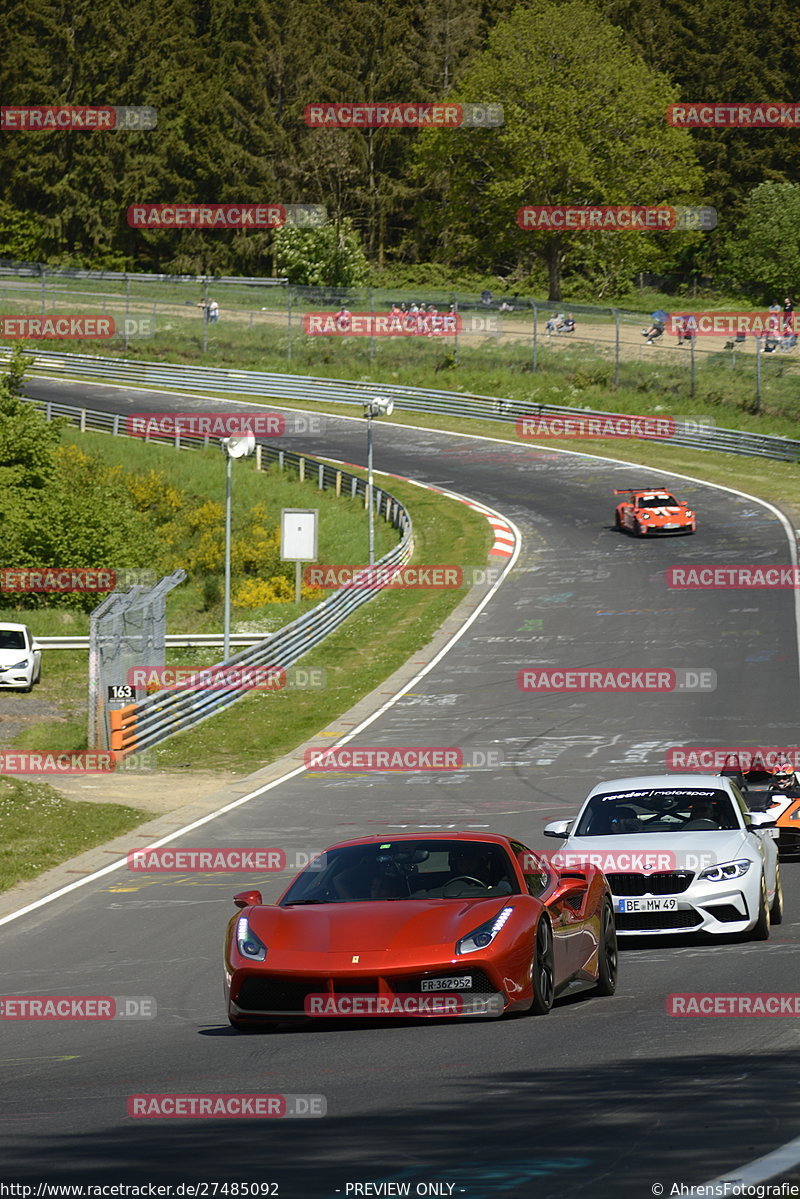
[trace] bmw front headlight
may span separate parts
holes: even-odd
[[[488,947],[511,915],[513,908],[509,906],[504,908],[498,915],[476,928],[470,933],[456,943],[456,953],[461,955],[479,951]]]
[[[698,878],[713,882],[724,882],[743,877],[751,867],[752,862],[746,858],[719,864],[706,868],[699,873]]]
[[[253,960],[262,961],[266,958],[267,948],[260,939],[250,927],[248,917],[243,915],[237,920],[236,935],[236,943],[240,954]]]

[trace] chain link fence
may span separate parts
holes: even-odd
[[[123,349],[150,358],[188,358],[207,355],[248,365],[290,363],[292,370],[345,375],[355,367],[428,368],[437,375],[456,366],[500,367],[519,372],[555,372],[568,378],[578,390],[591,386],[637,386],[644,367],[656,367],[664,388],[673,386],[691,397],[713,369],[715,386],[744,385],[758,404],[772,392],[789,394],[800,363],[800,349],[791,338],[766,339],[712,336],[681,340],[668,328],[649,339],[654,313],[580,304],[555,303],[522,295],[482,293],[424,286],[416,289],[299,287],[279,278],[257,278],[147,275],[0,264],[0,318],[78,316],[107,318],[101,337],[72,343],[72,348],[107,354]],[[676,306],[675,312],[704,309],[698,303]],[[54,335],[50,348],[71,348]]]

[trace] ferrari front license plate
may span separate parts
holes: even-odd
[[[643,897],[641,898],[622,898],[616,900],[616,910],[620,913],[630,913],[664,911],[677,911],[678,903],[677,898],[667,897]]]
[[[460,991],[472,989],[472,976],[460,976],[454,977],[426,979],[421,981],[421,991]]]

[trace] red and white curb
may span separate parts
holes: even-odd
[[[485,516],[493,530],[495,541],[489,552],[489,557],[500,557],[509,558],[513,556],[517,548],[518,536],[514,527],[494,511],[457,493],[419,483],[417,480],[405,480],[424,487],[428,490],[432,491],[463,503],[468,507]],[[403,476],[393,476],[399,478]]]
[[[494,510],[487,507],[458,493],[390,472],[379,472],[387,477],[394,478],[419,486],[427,490],[462,503],[473,510],[485,516],[493,531],[495,540],[487,556],[492,557],[511,558],[516,554],[520,538],[518,530]],[[337,464],[361,471],[364,467],[346,462],[338,462]],[[332,458],[324,460],[332,462]]]

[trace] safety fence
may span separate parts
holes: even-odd
[[[643,337],[653,322],[651,313],[602,305],[555,301],[509,293],[471,292],[456,288],[302,287],[281,278],[179,276],[78,270],[32,265],[0,265],[0,316],[104,315],[111,319],[111,329],[95,334],[98,352],[115,346],[173,359],[207,353],[280,358],[312,374],[321,363],[341,363],[343,370],[375,361],[387,369],[430,367],[435,370],[458,364],[534,371],[546,369],[600,383],[636,384],[642,365],[652,364],[692,396],[704,368],[716,368],[752,383],[758,402],[763,391],[786,392],[783,376],[794,376],[800,366],[800,345],[794,340],[703,336],[684,341],[669,331]],[[674,300],[674,312],[704,312],[704,302]]]
[[[377,393],[393,398],[396,411],[418,412],[479,421],[498,421],[514,426],[525,417],[597,417],[619,420],[620,414],[562,405],[544,404],[531,401],[511,401],[493,397],[430,389],[274,373],[132,361],[46,351],[35,353],[35,369],[68,377],[101,379],[116,383],[161,389],[176,389],[210,393],[215,397],[230,395],[286,400],[298,405],[313,402],[359,408]],[[726,429],[683,418],[673,422],[670,434],[657,438],[661,443],[746,456],[794,462],[800,460],[800,441],[781,436]],[[126,417],[120,414],[107,414],[105,419],[111,432],[122,432]],[[0,362],[9,355],[9,348],[0,346]]]
[[[214,677],[214,686],[155,693],[147,698],[108,711],[109,746],[95,745],[93,749],[111,748],[121,757],[154,746],[177,732],[189,729],[248,695],[249,691],[234,683],[225,686],[224,678],[240,679],[255,668],[279,671],[293,665],[340,626],[357,609],[380,592],[386,582],[386,572],[376,569],[405,564],[413,553],[413,531],[410,516],[401,502],[385,489],[373,486],[373,512],[402,533],[400,541],[375,564],[376,582],[335,592],[295,621],[215,665],[202,668]],[[300,480],[314,481],[320,490],[334,489],[336,494],[362,498],[367,506],[368,481],[333,464],[261,443],[256,446],[256,465],[259,470],[277,462],[279,468],[296,470]],[[32,401],[50,420],[61,415],[79,427],[125,436],[124,424],[117,415],[59,404]],[[183,434],[175,437],[155,434],[148,440],[165,441],[183,450],[206,446],[219,439]],[[167,646],[175,639],[166,636]],[[120,686],[128,681],[120,677]]]

